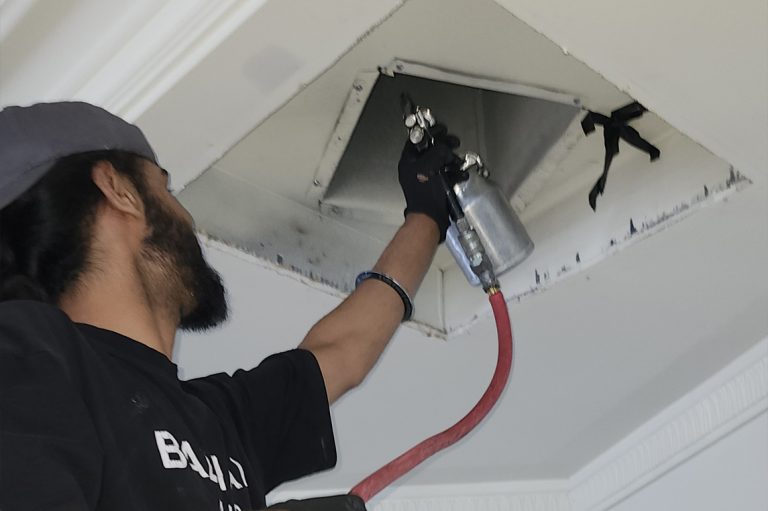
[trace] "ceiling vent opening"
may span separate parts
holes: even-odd
[[[636,100],[492,1],[420,0],[406,2],[313,80],[297,83],[292,99],[254,125],[253,129],[178,195],[210,242],[243,258],[339,297],[353,290],[356,274],[371,268],[402,221],[404,204],[397,180],[396,166],[406,134],[398,94],[406,88],[416,102],[428,107],[463,141],[460,151],[475,151],[484,156],[493,179],[501,184],[536,247],[531,256],[500,279],[506,298],[521,301],[573,277],[590,278],[590,268],[685,219],[688,215],[748,186],[748,178],[649,111],[631,125],[662,152],[662,157],[650,164],[647,155],[622,142],[605,189],[594,212],[586,199],[602,171],[605,152],[601,126],[593,136],[585,136],[579,123],[586,110],[607,114]],[[489,313],[484,294],[469,285],[447,249],[441,247],[415,299],[414,326],[439,337],[450,337],[468,329],[477,318]],[[437,12],[445,22],[461,20],[461,44],[453,31],[424,30],[424,19],[433,19]],[[250,95],[239,99],[244,108],[267,100],[244,84]],[[215,80],[244,80],[244,76],[217,76]],[[390,63],[380,70],[371,66]]]
[[[401,222],[404,205],[396,174],[392,170],[399,158],[406,136],[400,98],[403,93],[410,95],[417,104],[431,108],[438,121],[445,124],[463,142],[458,152],[472,151],[481,154],[494,180],[510,200],[514,194],[560,141],[580,111],[578,98],[529,86],[472,77],[398,60],[380,69],[381,73],[371,84],[362,77],[354,84],[350,98],[338,122],[314,180],[316,190],[312,191],[325,213],[368,222],[380,222],[395,225]]]

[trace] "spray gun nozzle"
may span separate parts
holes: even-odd
[[[411,97],[408,93],[404,92],[400,94],[400,102],[401,110],[404,116],[407,116],[413,114],[415,110],[415,104]]]

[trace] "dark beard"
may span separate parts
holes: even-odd
[[[208,265],[204,258],[200,245],[191,226],[165,209],[162,204],[153,197],[145,197],[145,207],[147,223],[151,228],[151,233],[145,238],[143,252],[148,258],[163,266],[162,273],[167,281],[159,284],[165,288],[166,299],[175,301],[179,311],[179,326],[182,330],[193,331],[203,331],[214,327],[222,323],[227,319],[228,313],[226,294],[220,275]]]

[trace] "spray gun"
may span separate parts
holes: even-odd
[[[451,224],[446,235],[446,245],[469,282],[474,286],[481,286],[486,292],[499,287],[498,278],[524,260],[534,249],[533,243],[499,186],[490,179],[490,173],[477,153],[467,152],[457,170],[445,168],[439,175],[446,193],[451,219]],[[408,132],[409,139],[419,151],[427,150],[434,142],[431,132],[438,122],[429,108],[416,106],[408,95],[403,95],[404,122]]]
[[[439,173],[448,201],[451,220],[446,239],[446,244],[472,286],[481,285],[488,296],[494,314],[498,335],[498,356],[495,370],[488,387],[474,407],[454,425],[416,445],[391,461],[353,487],[349,494],[358,495],[365,503],[387,486],[437,452],[459,441],[481,422],[499,399],[507,383],[512,364],[513,340],[506,302],[499,286],[498,277],[524,260],[533,251],[533,244],[525,229],[497,184],[493,182],[479,155],[467,152],[456,169],[446,168]],[[429,108],[415,106],[408,96],[403,95],[402,102],[409,139],[418,150],[425,150],[435,143],[432,133],[438,122]]]

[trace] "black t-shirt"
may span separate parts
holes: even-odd
[[[33,301],[0,302],[0,507],[1,511],[34,510],[56,511],[109,510],[245,511],[264,507],[264,494],[282,482],[335,466],[336,454],[325,388],[318,364],[311,352],[299,349],[268,357],[255,369],[185,381],[177,379],[177,367],[158,351],[114,332],[71,322],[60,309]]]

